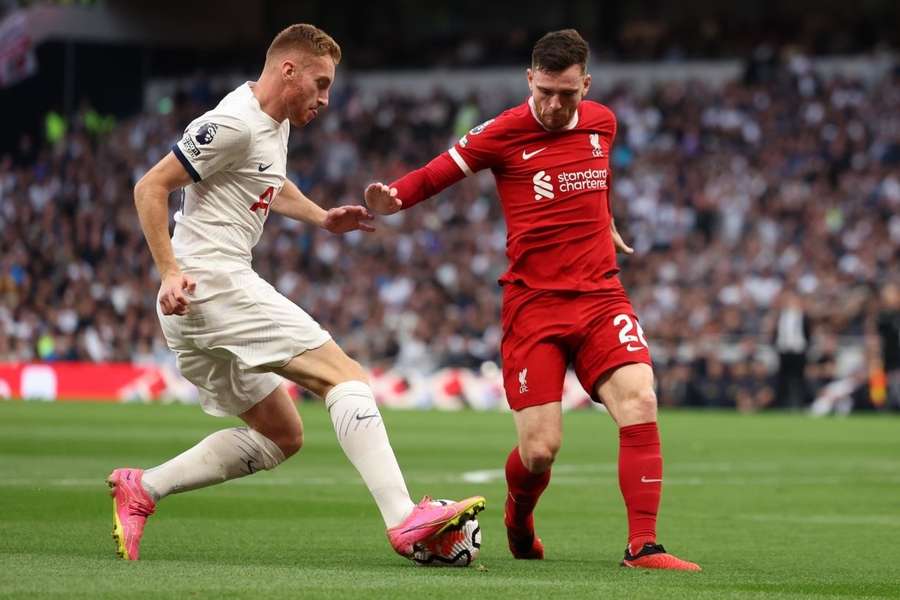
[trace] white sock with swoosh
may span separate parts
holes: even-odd
[[[284,455],[276,444],[258,432],[247,427],[238,427],[218,431],[206,437],[194,446],[163,464],[145,471],[142,478],[142,485],[156,502],[167,495],[209,486],[264,470],[272,469],[284,460]]]
[[[324,398],[339,442],[345,454],[360,474],[376,503],[388,528],[398,525],[412,511],[414,504],[411,500],[402,474],[398,465],[370,386],[360,381],[347,381],[334,386]]]

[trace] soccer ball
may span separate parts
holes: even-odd
[[[459,526],[445,531],[415,548],[413,556],[413,561],[422,566],[441,566],[464,567],[469,565],[476,560],[480,551],[481,543],[481,530],[477,519],[473,517]],[[446,505],[452,502],[448,500],[437,500],[435,501]]]
[[[413,559],[419,566],[440,566],[463,567],[467,566],[474,562],[480,552],[481,540],[481,532],[478,520],[473,518],[457,528],[448,530],[417,547],[414,552]]]

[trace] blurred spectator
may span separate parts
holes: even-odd
[[[732,392],[735,406],[740,412],[753,412],[771,406],[776,397],[770,381],[771,378],[765,363],[753,359],[735,362],[732,366],[732,371],[734,383]]]
[[[794,292],[784,291],[780,299],[780,307],[775,316],[773,343],[778,353],[779,362],[776,380],[776,399],[779,405],[796,409],[806,404],[809,399],[809,387],[807,383],[807,355],[811,345],[812,333],[810,318],[806,313],[802,299]]]
[[[880,344],[882,368],[885,374],[887,387],[887,403],[895,407],[900,407],[900,287],[894,283],[888,283],[882,287],[880,296],[881,306],[877,318],[877,331]]]
[[[878,340],[873,336],[867,336],[864,346],[864,360],[848,372],[821,387],[818,391],[815,399],[810,407],[810,413],[815,416],[823,416],[831,414],[844,415],[856,410],[876,410],[885,408],[885,380],[880,358]]]
[[[813,397],[817,396],[821,390],[831,382],[839,378],[838,363],[839,342],[836,336],[823,332],[816,336],[816,344],[811,348],[806,373],[806,380]]]

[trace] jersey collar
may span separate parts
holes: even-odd
[[[540,126],[547,131],[549,131],[540,120],[537,114],[534,102],[533,96],[529,96],[528,100],[527,100],[531,115]],[[577,108],[571,119],[563,128],[565,130],[571,130],[577,126],[579,119],[579,113]]]

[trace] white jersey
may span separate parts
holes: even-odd
[[[259,240],[273,200],[283,186],[286,176],[287,147],[290,128],[288,119],[279,123],[263,111],[251,89],[252,83],[247,82],[225,96],[215,108],[196,119],[186,128],[183,138],[172,147],[172,151],[195,182],[185,188],[182,206],[175,216],[176,224],[172,240],[175,255],[182,267],[192,263],[219,266],[250,267],[252,249]]]

